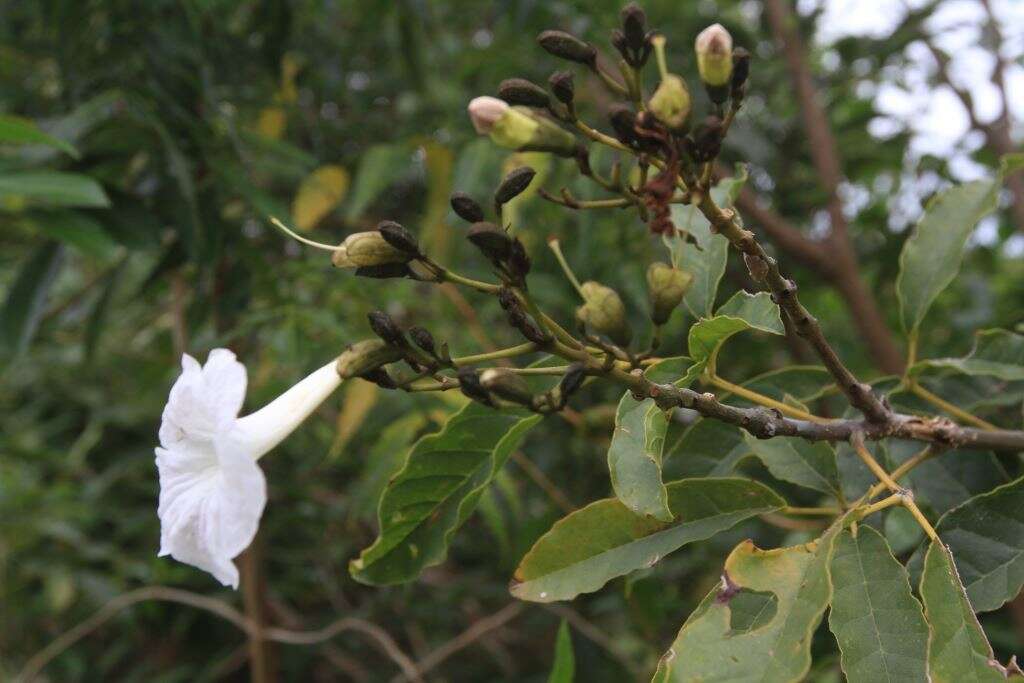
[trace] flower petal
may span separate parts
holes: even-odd
[[[199,439],[212,440],[217,434],[226,432],[231,426],[241,408],[244,399],[247,381],[245,367],[235,359],[235,355],[227,349],[215,349],[209,354],[206,364],[201,368],[196,360],[187,354],[182,357],[183,372],[173,386],[163,413],[159,435],[161,444],[165,448],[171,448],[182,439]]]
[[[169,554],[177,560],[207,571],[223,584],[237,588],[239,579],[238,571],[232,560],[250,544],[255,536],[266,501],[266,483],[263,473],[250,455],[237,449],[207,441],[183,440],[172,449],[156,448],[156,458],[161,488],[158,512],[161,522],[161,556]]]

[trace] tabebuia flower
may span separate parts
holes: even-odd
[[[260,410],[239,418],[247,386],[247,370],[228,349],[213,349],[204,366],[188,354],[182,356],[182,373],[172,386],[159,431],[160,446],[155,450],[160,483],[158,514],[161,524],[160,556],[168,556],[208,572],[224,585],[238,588],[239,572],[233,561],[254,539],[267,498],[265,476],[256,461],[289,436],[341,383],[333,361],[314,372]]]
[[[482,96],[473,99],[468,106],[468,111],[475,129],[479,134],[488,135],[496,145],[519,151],[535,151],[548,152],[564,156],[573,156],[577,150],[576,138],[551,120],[533,113],[530,109],[520,106],[511,106],[503,100],[487,96]]]

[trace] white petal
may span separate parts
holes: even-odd
[[[266,501],[266,485],[263,473],[251,456],[232,447],[207,441],[182,440],[172,449],[156,448],[156,463],[159,471],[161,488],[158,512],[161,522],[161,555],[170,555],[176,559],[209,572],[223,584],[237,588],[239,578],[237,569],[232,560],[250,544],[255,536]]]
[[[288,436],[340,385],[341,380],[332,361],[309,375],[259,411],[237,420],[229,438],[236,446],[258,458],[276,446]]]
[[[212,439],[230,428],[242,406],[246,388],[246,368],[237,361],[231,351],[224,349],[215,349],[209,354],[206,364],[201,368],[196,360],[187,354],[182,357],[183,372],[173,386],[163,413],[159,435],[162,446],[170,448],[183,439]]]

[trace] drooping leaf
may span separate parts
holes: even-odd
[[[683,625],[670,649],[661,658],[651,683],[701,683],[712,680],[733,682],[792,683],[803,680],[811,664],[811,635],[821,619],[832,593],[828,573],[834,542],[839,529],[838,523],[813,543],[766,551],[758,549],[749,539],[736,547],[726,561],[723,576],[728,577],[729,587],[720,586],[711,591]],[[758,628],[734,630],[730,604],[738,589],[773,594],[776,600],[775,616]],[[743,604],[743,614],[749,613],[748,605]]]
[[[993,659],[993,651],[975,615],[949,551],[940,543],[932,542],[926,554],[920,586],[920,592],[927,619],[931,627],[928,652],[929,672],[933,683],[993,682],[1005,680],[1005,676],[990,663]]]
[[[451,535],[468,519],[484,489],[527,433],[539,420],[539,416],[526,416],[520,411],[497,411],[472,402],[450,418],[441,431],[421,438],[412,448],[401,470],[392,478],[381,497],[378,512],[380,529],[378,539],[350,563],[350,573],[360,582],[376,585],[393,584],[412,580],[425,568],[444,561]]]
[[[980,612],[995,610],[1017,595],[1024,584],[1024,477],[974,497],[941,517],[935,529],[952,553],[971,604]]]
[[[22,172],[0,174],[0,204],[14,207],[25,206],[108,207],[110,202],[104,190],[97,181],[86,175],[75,173],[55,171],[24,171]]]
[[[744,438],[748,447],[764,464],[774,477],[831,495],[841,500],[842,496],[839,483],[835,452],[828,442],[810,442],[797,437],[778,437],[764,440],[756,438],[748,433],[744,433]]]
[[[344,198],[349,186],[349,175],[345,169],[336,165],[324,165],[311,172],[300,184],[291,206],[292,221],[299,231],[309,231],[336,207]]]
[[[1001,182],[1001,176],[992,179],[980,180],[954,186],[935,195],[926,208],[912,235],[906,241],[900,256],[900,269],[896,284],[903,329],[911,336],[915,335],[933,301],[952,281],[958,273],[967,239],[981,218],[996,208],[997,193]]]
[[[44,145],[64,152],[77,159],[80,155],[73,145],[66,141],[45,132],[32,120],[8,114],[0,114],[0,144],[35,145]]]
[[[927,651],[928,629],[920,604],[912,594],[906,570],[893,556],[884,537],[869,526],[861,525],[856,536],[846,529],[837,537],[830,567],[833,589],[829,625],[839,644],[843,671],[850,683],[906,683],[927,681]]]
[[[570,599],[581,593],[596,591],[611,579],[654,564],[666,555],[689,543],[708,538],[750,517],[780,508],[786,503],[766,486],[750,480],[730,478],[702,478],[677,481],[668,484],[669,506],[677,521],[666,523],[632,514],[618,499],[606,499],[595,502],[563,518],[536,542],[517,568],[510,592],[520,599],[543,602]]]
[[[571,637],[571,632],[567,621],[563,619],[559,627],[556,639],[555,654],[553,666],[548,678],[548,683],[573,683],[575,676],[575,660]]]
[[[58,273],[63,260],[63,248],[57,242],[46,242],[38,247],[24,264],[6,294],[3,307],[0,311],[0,345],[6,351],[14,355],[22,353],[28,346],[40,322],[50,288]]]
[[[615,427],[607,454],[610,477],[616,496],[629,509],[639,515],[648,515],[662,521],[669,521],[673,518],[668,506],[668,494],[661,476],[662,455],[668,419],[652,398],[637,402],[628,391],[621,398],[616,412]]]
[[[926,360],[918,363],[913,368],[913,372],[921,372],[931,368],[949,368],[968,375],[977,376],[986,376],[1008,381],[1017,381],[1024,380],[1024,335],[1004,330],[993,329],[979,331],[975,337],[974,348],[963,358],[947,358]]]

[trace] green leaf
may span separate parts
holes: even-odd
[[[119,250],[119,246],[99,222],[85,212],[61,209],[33,211],[25,216],[25,220],[34,230],[43,235],[66,243],[88,256],[102,260],[110,260]]]
[[[1024,380],[1024,335],[998,329],[977,331],[972,350],[963,358],[947,358],[926,360],[918,363],[911,369],[914,374],[932,368],[949,368],[968,375],[977,376],[987,376],[1008,381]]]
[[[46,242],[38,247],[24,264],[7,293],[3,307],[0,311],[0,340],[4,349],[14,355],[18,355],[26,350],[38,326],[44,311],[47,295],[58,273],[63,260],[63,248],[57,242]]]
[[[795,437],[778,437],[766,440],[759,439],[745,432],[744,437],[746,444],[756,457],[760,459],[772,474],[777,478],[834,496],[838,500],[842,500],[836,463],[835,450],[826,442],[811,442]]]
[[[706,539],[750,517],[778,509],[786,503],[766,486],[750,480],[731,478],[701,478],[673,482],[668,485],[669,507],[678,522],[665,523],[633,514],[618,499],[606,499],[595,502],[563,518],[541,537],[524,557],[517,569],[510,589],[513,595],[521,599],[542,602],[571,599],[580,594],[596,591],[612,579],[652,565],[668,554],[688,543]]]
[[[785,332],[779,314],[778,308],[766,293],[751,295],[744,292],[739,292],[720,308],[715,317],[701,320],[691,326],[688,337],[689,354],[695,364],[711,360],[728,338],[739,332],[752,329],[773,334],[781,335]]]
[[[928,652],[929,671],[932,683],[994,682],[1005,680],[1005,675],[988,663],[994,659],[993,651],[975,615],[949,552],[941,543],[932,542],[926,554],[920,586],[920,593],[931,629]]]
[[[903,329],[911,336],[916,336],[919,327],[933,301],[952,281],[959,271],[965,245],[968,237],[980,220],[995,208],[1002,175],[992,179],[981,180],[954,186],[935,195],[928,205],[913,234],[906,241],[900,256],[900,270],[896,284]]]
[[[350,563],[350,573],[360,582],[376,585],[394,584],[413,580],[425,568],[444,561],[451,536],[466,520],[474,509],[481,494],[510,455],[541,416],[526,416],[520,411],[497,411],[472,402],[451,417],[440,432],[422,437],[412,448],[401,470],[391,479],[381,498],[378,511],[380,528],[377,540]]]
[[[39,145],[45,145],[62,151],[76,159],[80,157],[75,147],[66,141],[49,134],[40,129],[33,120],[6,114],[0,114],[0,144]]]
[[[928,629],[920,604],[912,595],[907,572],[894,557],[885,539],[869,526],[861,525],[855,537],[848,529],[841,532],[836,541],[830,568],[832,584],[834,588],[828,625],[839,643],[843,671],[850,683],[866,683],[927,681],[927,651]]]
[[[1010,481],[1005,469],[993,453],[985,451],[975,451],[963,449],[952,449],[924,462],[906,475],[904,481],[915,493],[919,501],[925,503],[938,514],[944,513],[976,495],[984,493]],[[915,442],[895,441],[890,444],[890,456],[892,468],[898,466],[921,450],[922,444]]]
[[[946,543],[956,562],[971,603],[978,612],[995,610],[1017,595],[1024,584],[1024,477],[984,494],[976,496],[941,517],[935,530]]]
[[[652,382],[663,384],[673,384],[678,387],[687,387],[695,381],[703,367],[696,366],[688,356],[677,356],[663,359],[649,366],[644,372],[645,377]]]
[[[17,206],[22,203],[34,205],[80,207],[107,207],[111,204],[101,185],[90,177],[82,174],[53,171],[27,171],[23,172],[0,174],[0,202],[6,203],[10,206]]]
[[[794,683],[803,679],[810,666],[811,637],[831,597],[831,588],[828,573],[834,541],[839,528],[838,523],[813,543],[766,551],[757,549],[749,539],[736,547],[726,561],[723,575],[728,577],[731,590],[725,591],[721,585],[710,592],[681,628],[672,646],[661,659],[653,679],[653,683],[705,683],[709,681],[776,683]],[[759,619],[760,627],[752,630],[746,618],[733,620],[731,604],[736,588],[775,595],[775,615],[769,620]],[[749,614],[749,605],[746,601],[741,604],[742,615]]]
[[[692,244],[681,236],[664,237],[665,242],[671,252],[673,265],[685,269],[693,275],[694,279],[684,298],[685,305],[695,318],[709,317],[714,309],[714,304],[718,288],[726,269],[729,243],[724,236],[712,233],[710,224],[697,207],[690,205],[672,205],[672,220],[677,229],[691,235],[697,244]],[[722,207],[728,207],[732,205],[740,189],[747,179],[746,166],[739,166],[736,176],[722,180],[711,191],[713,199]]]
[[[575,661],[570,630],[567,621],[563,619],[559,627],[556,640],[555,657],[554,663],[548,678],[548,683],[573,683],[575,676]]]
[[[714,419],[700,418],[683,432],[678,440],[666,450],[665,460],[675,459],[683,470],[685,476],[725,476],[731,473],[738,462],[751,453],[743,438],[742,431],[737,427]]]
[[[607,455],[610,475],[613,488],[617,497],[627,508],[640,515],[648,515],[662,521],[671,521],[672,515],[668,506],[668,494],[661,477],[661,467],[665,436],[668,426],[668,418],[652,398],[637,402],[628,391],[621,397],[617,410],[614,430]]]
[[[409,166],[409,150],[403,145],[382,145],[371,146],[360,158],[354,181],[345,206],[345,218],[350,221],[360,217],[373,201],[385,190],[396,181],[396,170]]]

